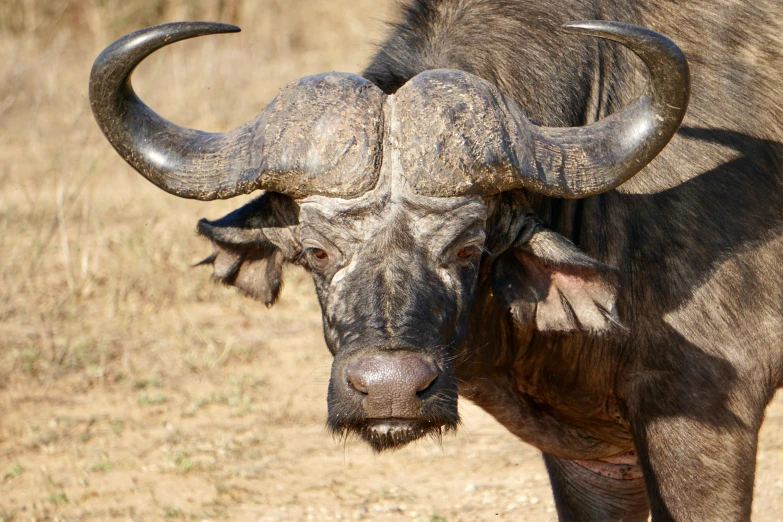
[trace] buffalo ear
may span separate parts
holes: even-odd
[[[616,298],[619,291],[619,280],[616,270],[589,257],[564,237],[537,223],[532,232],[528,229],[525,236],[495,261],[493,269],[493,292],[509,310],[515,322],[522,328],[532,324],[540,331],[551,332],[565,332],[582,331],[594,333],[603,333],[620,326],[616,308]]]
[[[228,286],[234,286],[245,295],[263,302],[266,306],[272,306],[278,299],[282,283],[282,271],[284,256],[279,249],[270,244],[262,244],[250,246],[237,246],[213,241],[214,253],[196,265],[213,264],[213,278]]]
[[[215,251],[196,266],[210,264],[213,268],[213,278],[228,286],[233,286],[245,295],[271,306],[277,301],[281,289],[283,262],[298,258],[298,250],[293,229],[297,226],[298,210],[293,202],[285,201],[286,196],[268,193],[216,221],[200,220],[197,226],[198,234],[210,240]]]

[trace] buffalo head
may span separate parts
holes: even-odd
[[[153,27],[124,37],[107,48],[95,62],[90,83],[91,107],[103,132],[122,157],[151,182],[176,196],[207,200],[266,190],[261,197],[219,220],[199,222],[199,233],[211,240],[216,250],[205,262],[213,264],[216,278],[271,306],[279,294],[283,263],[301,264],[312,273],[322,310],[325,338],[334,358],[329,391],[329,424],[337,433],[356,432],[378,451],[457,426],[457,383],[450,363],[462,339],[478,290],[483,284],[516,321],[551,330],[605,330],[615,321],[614,300],[617,282],[612,270],[584,255],[569,242],[548,230],[531,213],[526,197],[531,192],[562,198],[585,197],[614,189],[644,167],[670,141],[684,115],[689,95],[688,67],[678,48],[662,35],[628,24],[592,21],[567,24],[567,30],[617,40],[641,57],[651,73],[646,91],[620,113],[580,128],[547,128],[534,125],[524,117],[518,105],[485,80],[458,70],[433,70],[418,74],[391,96],[357,75],[332,73],[309,77],[288,84],[257,118],[231,132],[214,134],[181,128],[161,118],[136,97],[129,80],[134,69],[147,55],[172,42],[201,35],[236,31],[236,27],[212,23],[177,23]]]

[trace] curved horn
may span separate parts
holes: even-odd
[[[642,59],[649,71],[649,80],[645,93],[619,112],[584,127],[570,128],[552,128],[532,126],[535,168],[532,178],[539,187],[530,187],[549,196],[565,198],[580,198],[608,191],[622,184],[647,165],[665,146],[675,134],[686,113],[690,92],[690,78],[687,62],[681,50],[668,38],[651,30],[626,23],[603,21],[577,21],[563,26],[570,32],[595,36],[616,41],[627,47]]]
[[[527,120],[518,104],[500,93],[494,85],[469,73],[453,70],[433,70],[419,74],[394,95],[401,103],[396,112],[400,117],[403,148],[399,162],[417,193],[433,196],[489,195],[507,190],[522,188],[554,197],[581,198],[607,191],[617,187],[639,171],[657,155],[674,135],[686,112],[690,89],[687,62],[678,47],[666,37],[644,28],[624,23],[603,21],[584,21],[566,24],[568,31],[616,40],[641,57],[649,71],[649,81],[644,93],[620,111],[587,126],[563,128],[539,127]]]
[[[180,127],[161,117],[144,104],[136,95],[131,84],[131,75],[138,64],[151,53],[171,43],[203,35],[238,32],[240,28],[226,24],[198,22],[187,22],[160,25],[135,32],[115,41],[98,56],[92,69],[90,79],[90,101],[94,116],[104,134],[120,155],[136,170],[161,189],[181,197],[204,200],[232,197],[244,191],[236,191],[240,177],[249,160],[249,144],[258,121],[254,121],[227,133],[207,133]]]
[[[203,200],[224,199],[264,188],[298,197],[315,194],[349,197],[361,193],[374,185],[377,178],[376,165],[380,140],[383,93],[364,79],[352,74],[333,73],[304,78],[291,83],[253,120],[227,133],[209,133],[180,127],[159,116],[136,97],[131,84],[131,75],[138,64],[151,53],[174,42],[203,35],[236,32],[240,29],[232,25],[207,22],[181,22],[155,26],[132,33],[111,44],[96,59],[90,78],[90,100],[93,113],[103,133],[121,156],[147,179],[163,190],[180,197]]]

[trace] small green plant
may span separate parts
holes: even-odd
[[[91,468],[93,472],[107,472],[111,470],[111,465],[107,462],[103,462],[94,464]]]
[[[7,479],[14,479],[22,473],[23,469],[18,463],[14,463],[11,467],[3,476],[4,480]]]
[[[59,492],[61,493],[54,494],[49,496],[48,499],[50,502],[56,505],[64,503],[66,503],[69,501],[65,493],[63,492]]]
[[[439,514],[435,513],[432,513],[430,517],[430,522],[446,522],[446,521],[445,517],[444,517]]]
[[[156,388],[161,386],[162,382],[160,378],[156,377],[153,377],[148,379],[138,380],[133,384],[133,388],[141,390],[142,389],[146,389],[155,387]]]
[[[189,457],[181,455],[177,455],[174,460],[174,464],[181,473],[186,473],[190,471],[193,467],[193,461]]]
[[[153,396],[151,396],[146,393],[141,393],[139,396],[139,404],[144,406],[153,405],[164,404],[167,400],[165,396],[160,393],[157,393]]]
[[[111,424],[111,426],[112,432],[116,435],[120,435],[124,429],[124,423],[121,421],[116,421]]]
[[[37,363],[40,359],[41,353],[37,347],[33,346],[29,346],[26,348],[22,349],[18,355],[18,359],[21,364],[21,368],[24,373],[32,373]]]
[[[210,393],[209,403],[228,405],[229,403],[229,399],[227,395],[223,393]]]
[[[164,507],[164,517],[167,518],[179,518],[182,514],[180,510],[177,508],[169,506],[165,506],[167,507]]]
[[[14,511],[9,512],[4,509],[0,508],[0,522],[12,522],[17,519],[16,518],[17,513],[18,512]]]

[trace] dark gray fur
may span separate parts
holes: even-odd
[[[226,256],[215,277],[271,304],[277,295],[282,260],[302,264],[313,272],[336,374],[352,353],[388,350],[420,351],[435,359],[447,377],[422,411],[429,422],[420,433],[457,425],[456,391],[484,408],[516,435],[545,452],[561,520],[646,520],[649,506],[654,520],[749,520],[751,507],[757,438],[766,405],[783,381],[783,271],[778,269],[783,253],[783,127],[783,8],[775,1],[534,2],[503,0],[413,0],[363,75],[391,94],[422,70],[451,67],[482,76],[519,104],[531,119],[545,125],[585,125],[617,110],[637,94],[645,74],[637,60],[617,46],[596,39],[567,35],[558,29],[566,20],[603,18],[636,23],[670,36],[682,47],[692,67],[693,91],[689,113],[678,135],[649,166],[617,190],[580,200],[559,200],[516,191],[485,198],[422,198],[398,190],[391,179],[381,180],[372,194],[349,202],[316,197],[294,203],[289,197],[268,195],[218,222],[203,222],[198,229],[217,246],[215,262]],[[329,426],[362,434],[365,422],[333,381],[329,398]],[[635,450],[645,487],[636,479],[615,483],[600,470],[617,469],[610,457]],[[454,258],[454,250],[478,233],[487,235],[482,249],[467,264]],[[398,446],[415,437],[369,442],[379,449]],[[242,278],[243,262],[261,263],[254,279]],[[313,247],[327,250],[331,261],[323,267],[312,256]]]

